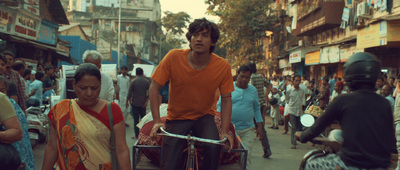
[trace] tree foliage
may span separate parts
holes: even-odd
[[[263,45],[262,41],[266,36],[266,31],[276,31],[275,25],[280,21],[278,17],[274,15],[275,13],[271,7],[272,0],[206,0],[205,2],[209,5],[208,12],[212,15],[219,16],[220,20],[219,27],[222,34],[219,42],[222,47],[227,50],[228,58],[233,66],[237,66],[249,61],[249,60],[259,62],[265,58],[263,55]]]
[[[164,12],[165,16],[165,17],[162,18],[162,23],[164,28],[166,29],[167,33],[171,32],[174,35],[181,35],[184,33],[183,29],[186,28],[187,28],[187,24],[190,23],[190,19],[191,17],[185,12],[171,13],[173,12],[168,11]]]
[[[161,39],[161,56],[163,57],[172,49],[181,48],[183,44],[186,44],[187,42],[185,38],[183,38],[183,34],[186,32],[183,30],[187,28],[191,18],[187,13],[183,12],[174,13],[167,11],[163,13],[166,15],[159,21],[158,22],[166,31],[166,32]]]

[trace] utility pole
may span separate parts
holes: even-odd
[[[119,15],[118,30],[118,58],[117,63],[118,61],[117,66],[118,70],[117,72],[119,71],[120,67],[121,54],[120,54],[121,52],[120,45],[121,29],[121,0],[119,0]]]

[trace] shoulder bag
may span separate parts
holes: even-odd
[[[119,170],[118,163],[116,157],[115,140],[113,129],[113,118],[111,106],[111,102],[107,102],[107,109],[109,118],[111,134],[110,136],[111,144],[111,159],[112,169],[115,170]]]

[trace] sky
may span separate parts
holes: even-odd
[[[219,21],[219,17],[207,15],[206,13],[208,5],[204,3],[204,0],[160,0],[161,6],[162,16],[160,17],[164,17],[164,13],[165,11],[169,11],[175,13],[181,12],[182,11],[188,13],[191,18],[191,23],[195,19],[206,17],[205,18],[216,23]]]

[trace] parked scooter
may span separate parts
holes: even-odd
[[[50,127],[49,126],[49,121],[48,117],[41,111],[47,107],[45,105],[43,108],[35,102],[29,101],[30,100],[29,98],[27,102],[28,108],[26,111],[27,115],[27,119],[28,129],[32,145],[32,147],[36,146],[39,143],[43,143],[47,141],[48,139]]]

